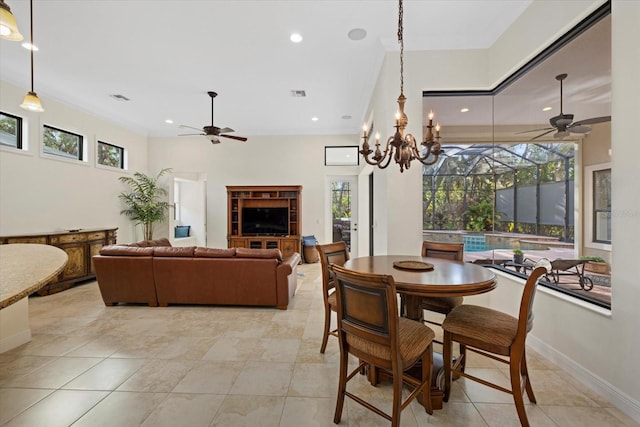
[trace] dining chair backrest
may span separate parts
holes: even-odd
[[[464,253],[464,244],[460,243],[449,243],[441,242],[423,241],[422,247],[421,256],[426,257],[430,257],[453,260],[462,262]]]
[[[346,261],[350,259],[350,257],[346,243],[343,241],[336,242],[322,245],[317,245],[316,248],[320,256],[322,272],[323,288],[325,299],[330,290],[334,288],[334,285],[332,277],[332,272],[328,269],[331,263],[341,266],[343,266]]]
[[[398,335],[399,323],[396,288],[393,276],[360,273],[332,264],[331,269],[335,275],[338,306],[338,323],[340,344],[343,349],[357,357],[388,369],[401,366],[399,351],[399,340]]]
[[[515,342],[521,341],[523,344],[527,334],[533,327],[533,322],[534,316],[532,308],[535,297],[537,287],[540,277],[544,275],[551,270],[551,265],[549,261],[545,259],[542,259],[536,263],[534,269],[528,277],[522,294],[518,318],[519,319]]]

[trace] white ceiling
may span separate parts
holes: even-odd
[[[215,125],[233,127],[238,135],[325,134],[358,133],[385,51],[397,49],[397,0],[236,1],[35,0],[34,5],[34,42],[40,49],[35,55],[35,90],[42,97],[56,99],[152,136],[174,136],[185,131],[177,126],[183,124],[199,128],[210,123],[210,100],[206,91],[219,92],[215,102]],[[424,1],[406,0],[404,6],[405,50],[488,48],[529,5],[532,0],[490,0]],[[29,52],[18,43],[0,40],[0,78],[27,89],[29,85]],[[29,37],[29,2],[25,0],[7,0],[25,38]],[[351,41],[346,34],[353,28],[364,28],[368,34],[363,41]],[[303,36],[303,43],[293,44],[288,38],[295,31]],[[306,90],[307,98],[293,98],[290,90]],[[128,103],[111,99],[110,94],[120,94],[132,99]],[[164,119],[173,119],[174,125],[166,124]]]
[[[574,122],[591,118],[611,115],[611,17],[607,16],[567,44],[544,61],[536,66],[494,97],[481,96],[423,97],[423,108],[427,111],[431,109],[437,112],[437,118],[443,124],[443,135],[447,135],[444,126],[477,126],[506,125],[511,126],[513,132],[549,126],[548,120],[560,113],[560,85],[555,76],[561,74],[569,74],[563,83],[563,113],[574,114]],[[459,111],[464,107],[469,108],[468,112],[463,113]],[[552,107],[550,111],[543,111],[543,107]],[[536,132],[529,135],[536,136]],[[456,131],[465,131],[457,128]]]

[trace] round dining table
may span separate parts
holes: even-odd
[[[42,288],[59,274],[64,268],[68,261],[68,254],[60,248],[48,245],[36,244],[2,244],[0,250],[0,353],[10,350],[31,340],[31,333],[28,315],[28,296]]]
[[[493,290],[496,286],[496,276],[492,271],[484,267],[473,264],[428,257],[397,255],[378,255],[361,257],[348,260],[344,265],[345,268],[363,273],[389,275],[393,277],[397,292],[405,296],[405,316],[415,320],[422,320],[422,314],[419,305],[421,297],[443,297],[466,296],[480,294]]]

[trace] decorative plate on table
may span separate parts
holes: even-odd
[[[409,261],[397,261],[393,262],[393,267],[404,270],[423,271],[428,271],[434,269],[434,265],[430,263],[419,261],[407,260]]]

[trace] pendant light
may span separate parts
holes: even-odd
[[[42,106],[39,98],[34,90],[34,68],[33,63],[34,63],[33,22],[33,0],[30,0],[30,43],[32,48],[30,49],[31,61],[31,89],[24,98],[22,103],[20,107],[27,110],[35,112],[43,112],[44,110]]]
[[[0,0],[0,38],[12,41],[19,41],[23,40],[23,36],[18,30],[16,21],[8,5],[3,1],[5,0]]]

